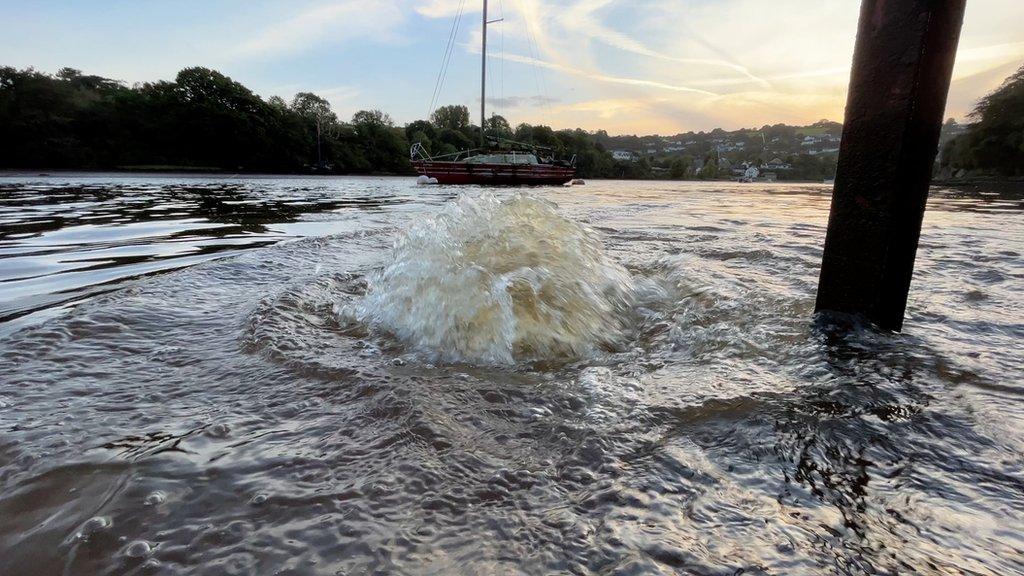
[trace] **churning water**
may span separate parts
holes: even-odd
[[[633,299],[632,279],[624,268],[606,255],[597,233],[558,214],[554,204],[520,192],[503,199],[489,193],[460,196],[437,215],[413,223],[410,230],[400,234],[392,259],[382,271],[372,274],[367,295],[350,309],[351,320],[392,333],[409,349],[443,361],[510,365],[519,360],[553,360],[582,357],[623,340],[624,319]]]
[[[594,182],[585,187],[528,190],[415,187],[411,179],[222,179],[93,177],[0,178],[0,574],[764,574],[837,573],[1004,574],[1024,572],[1024,214],[1020,195],[934,190],[926,220],[904,335],[888,335],[810,319],[829,198],[824,186]]]

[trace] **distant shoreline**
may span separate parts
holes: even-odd
[[[140,176],[152,176],[175,175],[191,177],[211,176],[226,177],[247,177],[302,178],[353,177],[362,178],[385,177],[404,177],[413,178],[417,177],[417,173],[355,173],[351,174],[284,172],[258,172],[232,171],[215,168],[160,166],[161,167],[94,169],[14,169],[10,168],[0,169],[0,177],[43,177],[80,174],[85,175],[108,174]],[[608,180],[664,182],[736,182],[732,179],[710,179],[706,180],[694,179],[627,178],[608,178],[590,177],[583,180]],[[817,180],[781,180],[777,183],[825,184]]]
[[[376,173],[330,174],[283,172],[278,173],[262,172],[229,171],[218,169],[197,169],[168,167],[164,169],[56,169],[52,170],[0,169],[0,177],[48,177],[64,175],[99,175],[104,174],[130,176],[167,176],[174,175],[188,177],[214,176],[218,177],[287,178],[349,178],[402,177],[414,179],[418,174],[400,173]],[[688,182],[705,183],[718,182],[735,183],[734,179],[718,179],[712,180],[686,179],[632,178],[604,178],[593,177],[582,179],[590,181],[609,180],[648,182]],[[817,180],[780,180],[773,183],[825,184]]]
[[[978,177],[974,178],[946,179],[933,179],[932,185],[955,187],[984,186],[1005,186],[1024,187],[1024,178],[1005,178]]]
[[[136,168],[86,169],[73,169],[69,168],[53,169],[0,169],[0,177],[44,177],[66,175],[95,175],[104,174],[134,176],[159,176],[170,175],[194,177],[208,176],[229,177],[266,177],[281,178],[294,177],[298,178],[319,177],[406,177],[415,178],[416,174],[402,173],[370,173],[346,174],[287,172],[232,171],[215,168],[201,168],[168,166],[140,169]]]
[[[148,177],[169,177],[174,176],[188,178],[215,177],[224,178],[251,178],[255,179],[272,178],[377,178],[381,177],[394,178],[415,178],[416,174],[398,173],[330,174],[284,172],[258,172],[230,171],[212,168],[161,166],[162,167],[98,169],[0,169],[0,178],[15,178],[110,175]],[[992,187],[1006,188],[1016,191],[1024,192],[1024,178],[1011,178],[1003,179],[986,177],[955,179],[933,179],[931,185],[937,187],[961,188]],[[735,183],[732,179],[698,180],[603,178],[584,178],[591,181],[615,180],[645,182],[681,182],[710,183],[714,182]],[[814,180],[778,180],[772,184],[815,184],[826,185],[826,183]]]

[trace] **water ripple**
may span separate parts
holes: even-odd
[[[584,222],[605,259],[628,275],[631,295],[622,345],[548,362],[530,359],[497,365],[435,358],[338,311],[365,298],[375,275],[394,261],[393,240],[444,212],[456,189],[419,189],[402,179],[247,180],[59,177],[0,182],[0,337],[0,574],[387,574],[1020,573],[1024,568],[1024,436],[1021,431],[1022,246],[1019,197],[936,190],[925,225],[904,335],[888,335],[834,316],[810,320],[829,197],[822,187],[598,182],[570,189],[539,189],[552,222]],[[516,196],[497,189],[496,202]]]

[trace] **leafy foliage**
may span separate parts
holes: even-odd
[[[439,129],[464,130],[470,126],[470,114],[467,106],[457,105],[450,105],[437,108],[431,115],[430,122]]]
[[[298,93],[289,104],[276,95],[265,100],[244,86],[214,70],[198,67],[182,69],[173,80],[127,86],[120,82],[64,68],[55,75],[0,66],[0,167],[101,169],[127,167],[208,168],[236,171],[301,172],[313,169],[338,173],[411,173],[408,155],[410,143],[419,142],[432,155],[450,154],[478,147],[481,127],[472,125],[469,108],[459,105],[440,106],[429,118],[398,127],[383,110],[360,110],[347,122],[339,119],[326,99],[308,92]],[[512,127],[506,118],[494,114],[484,124],[488,137],[548,148],[556,157],[576,159],[580,177],[706,179],[733,177],[728,166],[744,161],[765,162],[777,155],[794,166],[791,171],[779,177],[817,179],[834,174],[834,157],[802,156],[800,141],[808,134],[839,134],[842,126],[824,121],[805,128],[776,125],[752,131],[686,133],[674,138],[688,141],[685,151],[666,151],[668,139],[655,136],[609,136],[605,131],[561,130],[525,124]],[[746,151],[758,150],[770,140],[788,143],[787,152],[721,152],[722,142],[743,141]],[[633,151],[634,159],[614,160],[611,150]]]
[[[301,172],[316,165],[318,128],[324,162],[340,172],[409,172],[405,131],[394,128],[389,116],[378,111],[357,112],[351,123],[340,122],[325,99],[310,93],[298,93],[289,105],[276,96],[265,101],[246,87],[213,70],[198,67],[183,69],[172,82],[155,82],[128,87],[119,82],[64,68],[54,77],[31,69],[23,70],[0,67],[0,123],[6,136],[0,139],[0,166],[23,168],[112,168],[134,166],[157,166],[281,172]]]
[[[1001,87],[980,100],[969,117],[973,122],[964,134],[946,143],[942,155],[942,166],[956,171],[963,170],[997,173],[1004,176],[1024,176],[1024,66],[1022,66],[1003,83]]]

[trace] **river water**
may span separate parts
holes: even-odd
[[[825,186],[599,182],[573,188],[492,189],[417,187],[410,178],[252,179],[63,175],[0,179],[0,574],[834,574],[838,573],[1007,574],[1024,572],[1024,203],[1013,193],[935,190],[929,203],[904,334],[892,335],[811,316],[830,191]]]

